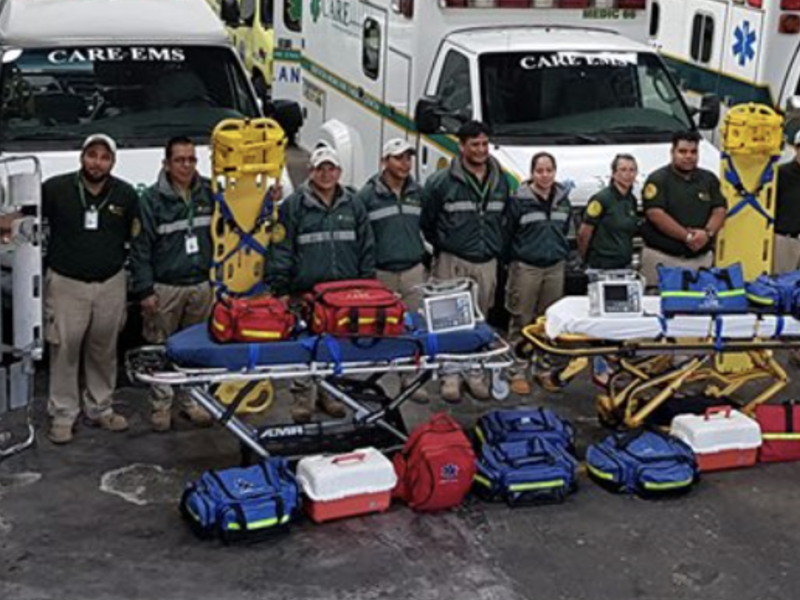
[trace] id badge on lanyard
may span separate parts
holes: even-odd
[[[99,226],[99,212],[96,208],[92,207],[85,211],[84,216],[84,226],[85,230],[94,231],[98,230]]]
[[[185,238],[185,248],[187,255],[191,255],[195,254],[199,252],[199,245],[198,236],[195,234],[188,234]]]

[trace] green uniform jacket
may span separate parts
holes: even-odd
[[[421,194],[422,190],[412,178],[408,178],[399,197],[385,184],[380,174],[372,177],[359,192],[357,196],[366,209],[375,240],[375,256],[377,269],[394,272],[408,270],[423,261],[424,249],[420,227],[420,220],[422,201]]]
[[[177,286],[193,285],[209,279],[212,251],[210,230],[213,201],[209,181],[198,177],[192,185],[190,202],[185,201],[172,186],[163,169],[156,183],[145,190],[140,202],[142,229],[134,239],[131,248],[130,266],[132,277],[132,291],[140,300],[154,293],[155,283]],[[186,240],[189,235],[197,236],[199,251],[191,254],[187,252]]]
[[[559,183],[555,184],[549,201],[542,201],[533,192],[528,182],[524,182],[508,202],[505,214],[508,225],[508,232],[510,237],[508,253],[510,260],[517,260],[535,267],[545,268],[567,259],[570,250],[567,236],[570,227],[571,207],[568,197],[568,189]]]
[[[677,173],[670,164],[655,171],[648,178],[642,191],[642,201],[645,214],[649,209],[658,208],[662,209],[681,225],[687,228],[704,229],[715,207],[726,208],[726,201],[721,192],[719,180],[713,172],[698,167],[686,179]],[[710,240],[707,246],[693,253],[683,242],[667,236],[655,227],[649,220],[645,220],[642,229],[642,235],[646,245],[671,256],[689,258],[700,256],[712,249],[714,241]]]
[[[591,269],[622,269],[630,266],[633,258],[633,239],[638,229],[638,218],[636,212],[636,198],[630,191],[624,196],[613,183],[593,196],[588,203],[584,217],[584,222],[595,227],[588,246],[587,263]]]
[[[271,254],[268,266],[268,281],[273,293],[278,296],[308,292],[318,283],[348,279],[373,278],[375,274],[374,242],[365,207],[356,199],[353,190],[338,187],[333,204],[329,209],[315,194],[308,183],[304,183],[281,205],[279,219],[286,231],[286,236],[282,241],[271,246]]]
[[[489,171],[484,191],[480,191],[478,182],[465,172],[460,157],[455,157],[449,167],[432,175],[424,187],[421,226],[424,237],[433,246],[436,253],[447,252],[467,261],[479,263],[502,257],[505,239],[503,220],[503,212],[509,196],[510,188],[508,181],[498,162],[490,157],[488,165]]]

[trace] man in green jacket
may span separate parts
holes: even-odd
[[[494,301],[498,262],[504,247],[503,212],[510,193],[510,186],[499,164],[489,153],[488,127],[480,121],[469,121],[458,130],[459,155],[453,159],[449,167],[436,172],[425,184],[421,227],[425,238],[434,248],[433,275],[438,279],[471,278],[478,284],[478,306],[486,316]],[[481,373],[472,373],[465,379],[471,394],[477,399],[490,399],[489,388]],[[441,396],[448,402],[460,401],[460,380],[458,376],[449,375],[442,378]]]
[[[400,295],[410,312],[417,313],[420,307],[420,285],[427,279],[423,262],[425,251],[420,226],[422,203],[422,190],[411,174],[415,152],[414,147],[405,139],[396,138],[388,141],[384,146],[382,154],[382,170],[371,178],[358,193],[357,197],[365,206],[375,240],[375,255],[377,270],[377,278],[389,288]],[[411,398],[419,402],[426,402],[428,398],[424,388],[419,388]],[[414,379],[410,376],[402,379],[404,385]]]
[[[142,231],[133,239],[131,254],[132,290],[139,299],[143,317],[143,335],[149,343],[163,343],[173,332],[208,320],[213,300],[209,277],[212,253],[210,229],[213,203],[209,182],[199,176],[196,168],[197,160],[194,143],[188,138],[176,137],[168,141],[162,168],[157,182],[146,190],[141,200]],[[152,386],[151,391],[151,424],[154,431],[163,432],[171,429],[171,409],[174,393],[170,386]],[[213,421],[205,410],[181,394],[179,399],[181,411],[197,426],[209,426]]]
[[[309,178],[280,206],[279,223],[285,233],[283,240],[276,241],[274,231],[268,270],[268,281],[273,294],[280,297],[297,296],[311,291],[316,284],[331,281],[375,277],[374,239],[365,208],[356,198],[353,191],[340,185],[341,165],[337,152],[326,145],[314,150],[310,158]],[[345,417],[344,405],[324,394],[317,394],[316,386],[308,379],[298,379],[291,384],[294,401],[291,411],[292,419],[298,423],[310,422],[316,404],[325,412],[337,418]]]

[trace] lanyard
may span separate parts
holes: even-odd
[[[188,219],[187,217],[188,225],[188,230],[190,236],[193,232],[193,228],[195,209],[195,204],[191,194],[191,190],[187,190],[188,198]]]
[[[467,171],[466,177],[469,184],[480,197],[480,205],[482,210],[486,209],[487,198],[489,190],[489,178],[488,173],[485,181],[480,186],[477,177]]]
[[[88,210],[98,212],[103,209],[110,199],[112,190],[110,185],[108,190],[105,196],[102,200],[99,205],[95,206],[93,205],[89,206],[87,204],[84,186],[80,176],[78,176],[77,182],[81,204],[84,210]]]

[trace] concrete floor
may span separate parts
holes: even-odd
[[[239,444],[222,428],[200,431],[179,422],[177,430],[161,436],[148,431],[146,391],[122,385],[116,407],[131,418],[131,430],[119,435],[81,427],[73,444],[55,448],[43,437],[44,380],[40,377],[37,398],[40,439],[38,446],[0,464],[0,600],[222,600],[602,600],[611,599],[794,600],[800,588],[798,553],[800,546],[800,464],[766,465],[747,470],[707,475],[690,495],[675,500],[654,502],[611,495],[582,477],[580,491],[562,506],[512,509],[471,500],[457,510],[437,515],[418,515],[397,504],[386,514],[344,520],[319,527],[303,521],[287,536],[253,546],[227,547],[195,539],[178,515],[177,502],[185,482],[207,469],[238,464]],[[587,444],[605,435],[594,417],[591,386],[583,379],[555,396],[538,391],[525,403],[551,406],[577,425],[581,454]],[[466,400],[453,413],[469,425],[489,406]],[[427,407],[408,405],[404,415],[412,425],[443,405],[436,401]],[[282,388],[272,418],[286,417],[287,393]]]
[[[131,417],[131,431],[116,435],[82,427],[72,445],[57,448],[41,436],[37,447],[0,464],[0,598],[12,600],[158,599],[280,599],[341,600],[418,599],[471,600],[681,598],[763,600],[796,598],[800,579],[796,563],[800,532],[796,514],[800,499],[800,464],[766,465],[747,470],[707,475],[690,495],[675,500],[654,502],[611,495],[582,477],[580,491],[562,506],[511,509],[470,500],[458,510],[436,515],[418,515],[398,504],[385,514],[319,525],[302,522],[287,536],[249,547],[228,547],[195,539],[177,513],[177,502],[184,483],[206,469],[238,464],[238,446],[224,429],[194,430],[179,421],[178,430],[159,436],[148,431],[145,390],[123,387],[118,394],[118,410]],[[589,384],[578,382],[561,393],[547,397],[539,391],[525,402],[551,406],[578,425],[581,453],[587,444],[605,434],[594,418]],[[453,411],[465,423],[472,423],[487,406],[467,400]],[[440,406],[437,400],[428,407],[408,406],[407,418],[412,425]],[[282,388],[274,415],[284,417],[288,398]]]

